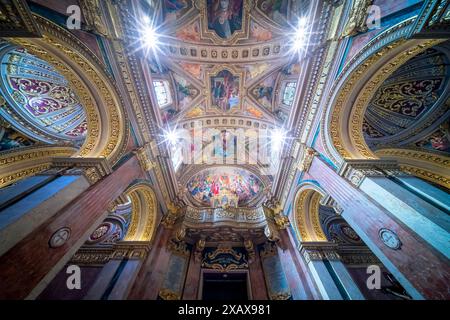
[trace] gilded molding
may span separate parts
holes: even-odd
[[[114,246],[114,251],[112,255],[112,259],[125,259],[123,258],[138,260],[144,260],[148,253],[150,249],[150,243],[147,241],[119,241]]]
[[[180,295],[176,293],[169,289],[162,289],[161,291],[160,289],[159,296],[164,300],[181,300],[181,299]]]
[[[420,160],[429,163],[433,165],[437,165],[446,168],[450,167],[450,157],[434,153],[419,151],[421,150],[407,149],[390,148],[388,149],[380,149],[375,152],[377,156],[382,157],[392,157],[399,158]]]
[[[335,149],[340,156],[344,158],[350,158],[350,154],[344,147],[344,142],[341,138],[340,133],[340,125],[344,128],[348,128],[346,123],[341,123],[341,116],[344,110],[344,105],[351,93],[352,89],[359,81],[359,80],[374,62],[379,60],[382,56],[386,55],[388,51],[406,42],[405,38],[408,34],[414,21],[413,17],[402,22],[383,32],[375,38],[371,40],[368,44],[346,63],[342,71],[334,82],[324,105],[329,107],[329,111],[322,116],[321,127],[326,129],[326,134],[322,134],[322,142],[327,154],[335,164],[341,161],[337,156],[333,149]]]
[[[319,218],[319,208],[322,195],[314,190],[310,189],[307,189],[300,192],[297,196],[294,207],[295,217],[298,232],[300,233],[300,237],[297,237],[303,241],[326,241],[327,239],[323,231]]]
[[[110,247],[106,248],[98,248],[96,247],[92,248],[86,247],[82,247],[74,254],[70,261],[71,264],[84,265],[103,265],[107,263],[111,258],[113,254],[114,250]]]
[[[52,159],[52,168],[79,168],[83,170],[83,173],[91,184],[94,184],[104,177],[112,173],[112,169],[108,162],[105,158],[82,158],[74,157],[70,158],[66,157],[56,157]]]
[[[128,126],[125,120],[126,115],[114,86],[101,71],[104,71],[94,54],[72,35],[62,28],[39,16],[34,16],[44,34],[42,38],[36,39],[15,38],[7,39],[27,49],[30,53],[52,64],[69,82],[78,96],[86,111],[88,124],[88,135],[78,155],[83,156],[97,156],[110,158],[113,162],[118,158],[125,141],[128,136]],[[96,93],[100,95],[108,122],[108,137],[105,144],[101,126],[101,114],[89,88],[69,65],[52,54],[45,47],[47,46],[53,48],[63,54],[67,60],[77,64],[78,68],[95,84]],[[104,145],[103,150],[97,150],[100,144]]]
[[[0,187],[3,187],[29,176],[34,175],[52,167],[52,158],[57,157],[69,157],[75,153],[77,150],[71,147],[59,146],[34,146],[32,147],[13,149],[13,150],[0,153]]]
[[[424,169],[411,166],[407,165],[400,165],[400,169],[405,172],[407,173],[429,181],[440,185],[447,188],[448,189],[450,189],[450,179],[441,175],[434,173]]]
[[[401,171],[396,160],[381,160],[373,159],[357,160],[349,159],[344,162],[340,168],[338,173],[356,187],[359,187],[365,177],[372,176],[401,175],[405,175]]]
[[[151,187],[145,183],[137,183],[125,191],[125,194],[130,198],[132,207],[132,216],[129,228],[124,240],[127,241],[151,241],[156,228],[157,208],[157,199]]]
[[[304,152],[303,150],[303,155],[298,167],[299,170],[304,172],[308,172],[315,156],[319,154],[313,149],[309,147],[305,147]]]
[[[343,34],[342,35],[343,37],[355,35],[360,32],[365,32],[368,30],[366,21],[368,14],[368,10],[369,6],[373,3],[373,0],[352,0],[352,6],[347,23],[344,28]]]
[[[322,240],[326,240],[326,237],[322,229],[321,222],[320,224],[319,212],[320,200],[322,196],[318,193],[316,191],[311,198],[310,207],[310,217],[312,225],[313,228],[318,239]]]
[[[89,29],[103,36],[108,36],[108,31],[106,26],[102,19],[103,13],[102,15],[101,5],[99,0],[81,0],[79,2],[81,6],[84,18]]]
[[[396,70],[407,61],[418,54],[422,52],[426,49],[435,45],[443,40],[428,40],[408,50],[403,51],[394,58],[388,62],[371,77],[370,81],[367,81],[365,86],[361,90],[353,105],[353,106],[350,116],[350,138],[353,144],[356,148],[358,152],[368,158],[374,158],[374,155],[366,144],[362,129],[364,116],[368,105],[373,96],[380,85]]]
[[[341,257],[337,251],[338,247],[337,244],[332,243],[328,242],[302,242],[299,247],[299,250],[305,259],[306,263],[313,261],[328,260],[341,260]]]

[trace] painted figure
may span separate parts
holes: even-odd
[[[164,7],[163,5],[164,12],[164,16],[166,21],[172,21],[180,17],[182,12],[182,10],[187,8],[187,5],[186,0],[164,0]]]
[[[234,76],[227,70],[223,70],[216,76],[211,78],[211,86],[212,104],[217,107],[224,111],[228,111],[235,107],[239,105],[239,78]]]
[[[276,22],[280,24],[286,24],[287,22],[287,17],[288,7],[289,3],[288,0],[265,0],[261,1],[260,6],[261,10],[270,18]]]
[[[0,127],[0,151],[8,150],[20,147],[30,146],[30,145],[34,144],[33,141],[32,141],[21,134],[10,128],[8,128]]]
[[[208,28],[215,31],[218,36],[224,39],[230,38],[236,30],[241,30],[242,26],[242,0],[208,0]]]
[[[208,170],[192,179],[188,185],[188,190],[193,198],[205,204],[217,207],[216,199],[218,198],[222,199],[227,196],[227,202],[229,199],[229,195],[236,195],[238,200],[238,205],[244,205],[260,192],[262,187],[259,181],[255,176],[244,171],[224,172],[220,172],[212,170]]]

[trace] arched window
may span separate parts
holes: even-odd
[[[288,82],[285,87],[283,95],[282,102],[284,105],[291,106],[293,102],[295,95],[297,82]]]
[[[154,88],[159,108],[163,108],[167,106],[172,103],[172,102],[169,85],[167,81],[161,80],[154,80],[153,83]]]

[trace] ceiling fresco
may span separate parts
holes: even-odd
[[[191,140],[186,147],[190,150],[203,149],[202,161],[225,159],[221,167],[193,173],[196,177],[187,184],[190,194],[189,200],[208,207],[222,206],[219,196],[231,199],[237,197],[231,206],[247,206],[254,203],[252,199],[262,190],[260,179],[245,170],[227,166],[226,162],[235,157],[229,154],[236,142],[233,130],[249,126],[256,130],[260,125],[266,128],[281,128],[287,121],[294,103],[300,70],[294,55],[283,49],[286,44],[286,31],[290,29],[289,22],[298,20],[298,0],[266,0],[258,1],[236,0],[217,0],[199,1],[165,0],[160,7],[155,1],[156,14],[160,19],[161,41],[165,45],[156,56],[149,56],[147,60],[152,79],[154,98],[157,103],[163,126],[169,131],[181,126],[188,131],[169,147],[173,166],[179,177],[188,169],[180,164],[185,162],[180,141],[187,137]],[[199,147],[192,144],[193,130],[191,120],[200,121],[204,124],[226,124],[210,137],[205,135],[205,129]],[[260,164],[255,162],[251,167],[258,172]],[[248,142],[244,152],[249,153]],[[229,120],[223,117],[236,117]],[[272,166],[277,161],[271,160]]]
[[[218,167],[205,170],[196,175],[188,182],[187,187],[190,195],[195,202],[203,206],[215,208],[228,206],[233,207],[248,205],[251,201],[256,199],[261,193],[263,189],[263,185],[258,177],[246,170],[226,167]]]

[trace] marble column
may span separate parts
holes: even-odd
[[[249,271],[250,283],[252,291],[252,300],[268,300],[267,288],[264,277],[264,273],[262,267],[261,260],[259,252],[255,252],[254,255],[249,263]]]
[[[414,299],[449,299],[450,285],[448,281],[450,277],[450,271],[448,267],[448,259],[425,241],[398,219],[395,212],[390,211],[356,186],[364,175],[359,171],[355,171],[355,175],[345,178],[326,164],[320,157],[314,157],[303,179],[316,180],[325,191],[336,201],[343,211],[342,216],[357,233],[377,257]],[[401,244],[400,248],[394,246],[398,243],[397,238]]]
[[[131,288],[137,277],[139,271],[148,253],[150,245],[148,242],[120,242],[115,245],[115,250],[113,258],[116,260],[120,259],[120,264],[107,288],[102,297],[102,299],[109,300],[123,300],[129,295]]]
[[[3,208],[0,212],[0,237],[2,240],[0,243],[0,255],[3,254],[53,216],[66,205],[80,195],[84,191],[89,188],[90,184],[84,175],[63,175],[61,176],[51,175],[38,176],[30,177],[13,185],[0,190],[0,198],[4,204]]]
[[[168,243],[173,231],[172,229],[167,228],[160,224],[157,229],[155,238],[151,249],[148,255],[142,265],[127,298],[129,299],[156,300],[167,270],[171,253],[168,247]]]
[[[198,300],[198,295],[200,283],[201,265],[201,255],[195,255],[193,252],[190,256],[187,274],[182,297],[183,300]]]
[[[290,230],[286,228],[279,231],[280,241],[284,243],[283,248],[286,249],[279,248],[278,250],[281,262],[285,266],[293,266],[285,269],[286,274],[292,294],[293,300],[311,300],[320,298],[320,295],[317,291],[312,278],[308,271],[308,267],[303,260],[294,244],[295,243]]]
[[[86,300],[100,300],[107,289],[119,267],[122,259],[111,259],[104,265],[100,273],[96,279],[94,283],[84,298]]]
[[[57,273],[82,245],[93,230],[106,216],[108,206],[123,193],[132,181],[143,177],[143,172],[137,159],[134,155],[114,171],[105,177],[100,177],[98,181],[30,233],[2,256],[0,260],[0,299],[13,299],[34,298],[40,293]],[[54,240],[53,244],[49,245]]]
[[[364,296],[363,295],[349,273],[344,264],[343,264],[337,251],[337,244],[326,242],[305,242],[300,244],[300,250],[308,266],[311,273],[315,279],[317,285],[324,299],[337,300],[363,300]]]
[[[388,177],[380,175],[372,176],[367,176],[359,183],[359,188],[377,202],[380,206],[389,211],[392,216],[400,221],[422,238],[431,246],[449,259],[450,259],[449,235],[450,229],[450,196],[441,190],[415,177],[405,175],[396,170]]]
[[[150,246],[149,242],[118,242],[114,247],[114,251],[110,260],[105,265],[94,283],[87,294],[84,298],[86,300],[122,300],[126,298],[137,276],[139,270],[146,256]]]

